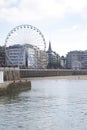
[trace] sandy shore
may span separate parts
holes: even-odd
[[[50,77],[48,78],[52,78],[65,79],[87,79],[87,75],[75,75],[71,76],[58,76]]]
[[[73,75],[69,76],[56,76],[44,77],[35,77],[29,78],[25,78],[23,79],[33,80],[37,80],[40,79],[38,80],[42,79],[40,80],[45,79],[74,79],[78,80],[76,79],[81,80],[87,80],[87,75]]]

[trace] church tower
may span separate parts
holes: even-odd
[[[54,69],[58,68],[59,64],[59,55],[55,52],[52,50],[51,46],[51,42],[49,40],[49,45],[47,53],[48,55],[48,64],[47,68],[50,69]]]
[[[51,53],[52,52],[51,43],[49,40],[49,47],[47,52]]]

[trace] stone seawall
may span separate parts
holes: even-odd
[[[50,76],[48,77],[53,76],[63,76],[76,75],[87,75],[87,70],[79,70],[81,71],[77,70],[20,70],[20,77],[22,78],[35,77],[46,77]]]
[[[23,70],[15,69],[7,69],[3,70],[4,72],[4,79],[5,81],[20,80],[21,78],[36,77],[43,77],[58,76],[62,76],[77,75],[87,75],[87,70],[72,70],[60,69],[62,70],[58,69],[59,70],[55,69],[56,70],[49,69],[51,70],[47,69],[43,69],[45,70],[41,69],[34,70],[26,69],[21,69]]]

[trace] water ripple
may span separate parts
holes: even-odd
[[[53,79],[49,80],[50,79],[46,80],[42,80],[40,81],[38,80],[32,81],[32,89],[29,91],[14,95],[10,97],[1,97],[0,100],[0,112],[1,110],[0,117],[0,130],[87,130],[87,81],[81,80],[58,80]]]

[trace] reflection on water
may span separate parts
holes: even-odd
[[[87,81],[78,79],[78,80],[55,79],[51,79],[43,80],[39,79],[41,80],[33,80],[32,83],[32,89],[29,91],[23,92],[18,94],[5,97],[0,97],[0,130],[87,130]]]

